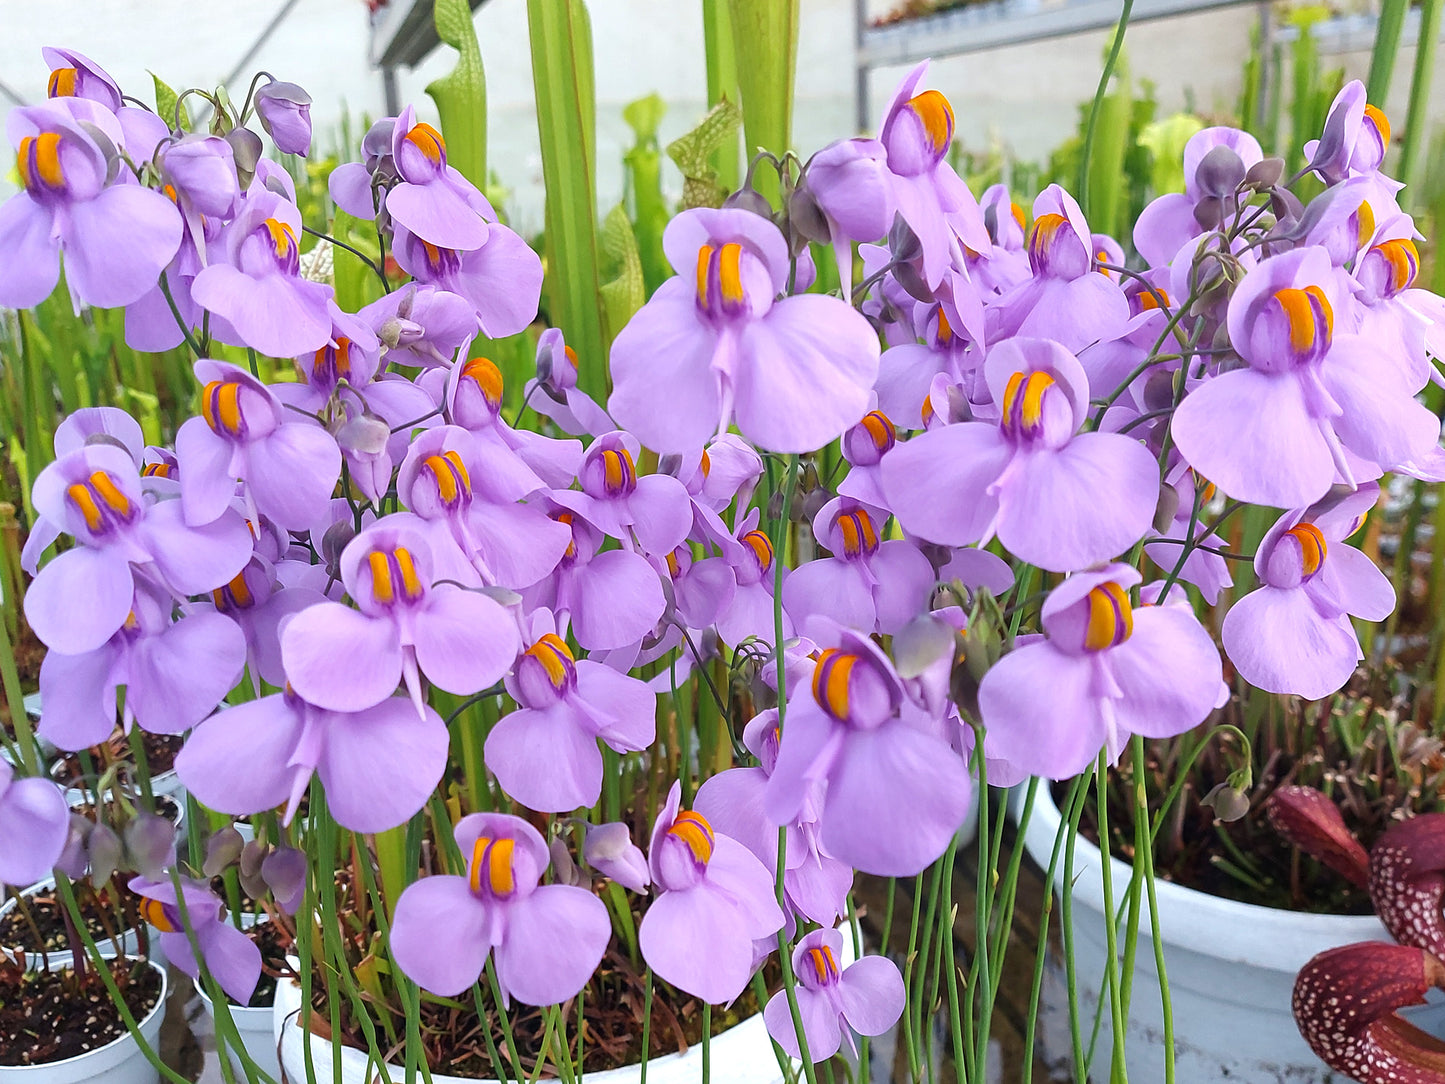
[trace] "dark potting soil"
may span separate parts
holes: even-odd
[[[126,1027],[99,974],[93,968],[79,981],[70,969],[24,973],[20,967],[0,967],[0,1066],[26,1066],[53,1063],[95,1050],[126,1034]],[[106,962],[137,1023],[159,1002],[162,981],[158,972],[143,960],[115,959]]]
[[[49,953],[69,953],[70,946],[65,919],[65,907],[52,888],[21,899],[23,903],[0,917],[0,945],[20,948],[30,954]],[[75,887],[82,915],[86,917],[86,927],[100,948],[112,948],[126,930],[145,927],[140,917],[137,895],[122,886],[113,885],[97,893],[76,883]],[[36,930],[42,939],[37,943]]]
[[[256,989],[246,1007],[264,1008],[273,1005],[278,980],[283,977],[294,977],[295,973],[287,961],[287,956],[295,954],[294,938],[289,931],[274,921],[258,923],[245,933],[261,950],[262,970]]]
[[[1159,878],[1217,896],[1259,906],[1327,914],[1362,915],[1374,913],[1367,893],[1314,859],[1296,853],[1271,827],[1264,806],[1265,788],[1259,787],[1245,817],[1227,823],[1216,819],[1214,809],[1200,805],[1200,797],[1221,780],[1204,779],[1186,785],[1174,814],[1167,818],[1158,835],[1154,857],[1155,873]],[[1131,864],[1135,854],[1133,771],[1127,760],[1108,772],[1108,825],[1111,855]],[[1099,846],[1097,799],[1091,789],[1079,821],[1080,834]],[[1168,788],[1151,771],[1148,788],[1151,818]],[[1051,793],[1062,809],[1069,787],[1055,783]]]
[[[625,956],[610,948],[582,995],[583,1070],[593,1072],[641,1062],[645,1002],[645,984]],[[498,1076],[489,1055],[483,1024],[468,996],[455,999],[466,1007],[421,1000],[421,1032],[423,1053],[432,1073],[484,1079]],[[655,979],[651,1009],[649,1059],[682,1052],[701,1041],[703,1030],[702,1002]],[[511,1079],[536,1073],[546,1023],[543,1010],[513,1003],[510,1024],[520,1060],[520,1068],[509,1060],[504,1032],[489,995],[483,999],[485,1025]],[[729,1008],[714,1007],[711,1030],[713,1037],[762,1010],[751,984]],[[311,1031],[326,1038],[330,1035],[329,1012],[320,972],[313,974]],[[365,1035],[356,1020],[343,1020],[342,1034],[345,1044],[366,1049]],[[561,1007],[575,1057],[578,1003],[575,999]],[[782,984],[781,968],[774,956],[762,970],[767,989],[776,991]],[[386,1060],[397,1063],[406,1055],[401,1044],[385,1052]],[[542,1076],[557,1075],[555,1066],[549,1061],[542,1062]]]
[[[155,734],[142,731],[141,735],[151,778],[173,770],[174,762],[184,743],[184,736]],[[131,757],[130,739],[118,728],[103,745],[89,750],[96,772],[102,771],[105,764],[119,760],[129,761]],[[53,776],[64,785],[80,785],[86,774],[78,753],[72,752],[63,755],[53,771]]]

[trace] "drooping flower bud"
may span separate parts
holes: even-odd
[[[311,145],[312,127],[309,112],[312,97],[296,83],[271,81],[256,92],[256,110],[263,126],[282,152],[306,156]]]

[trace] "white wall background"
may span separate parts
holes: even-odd
[[[127,91],[151,100],[150,69],[175,87],[213,85],[235,67],[284,0],[0,0],[0,83],[29,102],[44,98],[46,69],[39,57],[42,44],[65,44],[105,66]],[[664,142],[693,125],[705,108],[705,78],[699,0],[591,0],[598,87],[599,196],[604,210],[622,196],[621,156],[632,138],[620,116],[623,104],[656,90],[670,104],[662,133]],[[969,146],[1004,145],[1026,159],[1040,159],[1075,129],[1078,104],[1093,95],[1106,35],[1101,32],[937,61],[930,82],[949,95],[957,112],[959,137]],[[380,74],[367,65],[368,21],[363,0],[299,0],[281,28],[248,66],[303,84],[310,92],[323,148],[332,145],[341,112],[379,116],[384,106]],[[540,227],[542,199],[524,0],[488,0],[475,17],[487,74],[492,167],[513,193],[508,209],[523,230]],[[1134,76],[1154,79],[1165,112],[1183,107],[1189,89],[1198,108],[1231,110],[1239,94],[1241,67],[1258,9],[1244,6],[1130,28],[1127,51]],[[853,0],[801,0],[802,32],[798,63],[795,140],[804,154],[853,130]],[[443,46],[414,71],[400,72],[402,100],[415,102],[423,116],[434,114],[423,88],[452,65],[452,52]],[[1401,50],[1389,112],[1401,123],[1414,50]],[[873,114],[881,108],[904,69],[882,69],[872,79]],[[1355,53],[1342,58],[1352,76],[1364,76],[1369,56]],[[1435,79],[1435,116],[1445,116],[1445,75]],[[874,15],[892,6],[893,0],[869,0]],[[14,103],[0,90],[0,111]],[[665,178],[680,188],[680,179],[669,169]],[[244,94],[245,75],[231,90]]]

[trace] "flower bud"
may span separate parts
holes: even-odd
[[[202,871],[205,876],[214,877],[239,860],[246,841],[232,824],[212,835],[208,841],[205,860]]]
[[[236,167],[243,187],[247,184],[263,154],[263,145],[259,136],[245,128],[235,128],[225,134],[224,139],[230,145]]]
[[[140,812],[125,828],[125,847],[131,867],[144,876],[153,880],[162,879],[163,872],[173,859],[175,839],[175,828],[168,820],[154,813]]]
[[[112,829],[102,824],[94,824],[88,833],[85,842],[85,853],[89,861],[92,883],[97,886],[102,886],[109,880],[121,862],[124,850],[121,840]]]
[[[305,855],[295,848],[276,848],[261,864],[261,873],[278,906],[288,914],[295,914],[302,902],[306,882],[307,864]]]
[[[391,435],[390,428],[385,421],[373,414],[365,413],[360,416],[346,421],[335,435],[338,444],[344,452],[349,452],[361,456],[379,456],[385,449]]]
[[[588,865],[632,891],[640,893],[646,889],[650,879],[646,860],[641,851],[632,841],[626,825],[621,823],[610,823],[587,827],[583,856]]]
[[[312,97],[302,88],[294,83],[271,81],[256,92],[256,109],[262,125],[282,152],[306,156],[310,147],[312,131],[309,109]]]
[[[554,837],[549,844],[549,851],[555,883],[572,886],[581,886],[584,882],[582,875],[572,858],[565,842],[561,837]]]

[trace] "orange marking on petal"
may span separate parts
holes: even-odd
[[[128,515],[131,511],[131,502],[117,486],[109,474],[104,471],[95,471],[89,478],[90,485],[97,495],[116,513],[123,516]]]
[[[54,69],[50,74],[47,86],[48,97],[52,98],[74,96],[78,73],[76,68],[72,67]]]
[[[1388,147],[1391,141],[1391,124],[1386,114],[1379,108],[1370,104],[1366,104],[1364,112],[1366,117],[1373,122],[1380,135],[1383,144]]]
[[[564,347],[564,355],[575,371],[580,369],[579,359],[575,351],[569,344]]]
[[[697,861],[704,864],[710,860],[715,844],[714,832],[708,820],[702,815],[693,811],[684,810],[677,814],[673,824],[668,830],[668,834],[678,837],[686,843]]]
[[[762,531],[754,530],[743,535],[740,541],[752,550],[763,573],[768,572],[772,565],[774,558],[774,548],[770,539]]]
[[[1050,243],[1061,227],[1067,223],[1066,217],[1056,213],[1048,213],[1038,217],[1035,223],[1033,239],[1031,247]]]
[[[950,103],[942,93],[936,90],[927,90],[909,100],[907,107],[911,109],[922,123],[935,153],[941,154],[949,146],[955,125],[955,117]]]
[[[1398,292],[1407,288],[1413,283],[1418,273],[1420,260],[1418,250],[1410,238],[1399,238],[1384,242],[1375,248],[1389,264],[1391,271],[1391,287],[1393,291]]]
[[[102,514],[90,489],[82,483],[75,483],[67,487],[67,496],[82,514],[89,529],[93,531],[99,530],[103,521]]]
[[[843,537],[845,556],[854,557],[870,554],[876,551],[878,544],[877,533],[870,514],[864,508],[858,508],[842,514],[837,518],[836,523]]]
[[[821,653],[813,674],[812,689],[815,700],[837,719],[847,718],[849,705],[849,685],[852,669],[858,660],[857,656],[837,648],[829,648]]]
[[[711,469],[711,460],[708,452],[704,449],[701,453],[700,460],[700,469],[704,479],[709,476]]]
[[[415,601],[423,595],[424,589],[417,574],[412,556],[407,548],[399,547],[392,551],[402,580],[402,586],[404,597],[410,601]]]
[[[1373,236],[1376,228],[1376,220],[1371,205],[1366,201],[1362,201],[1356,211],[1356,217],[1358,225],[1357,240],[1357,247],[1364,247]]]
[[[494,408],[500,405],[503,392],[503,376],[498,366],[487,357],[476,357],[469,360],[463,369],[463,377],[474,381],[481,390],[488,403]]]
[[[1010,202],[1010,211],[1013,218],[1021,229],[1025,228],[1026,221],[1024,212],[1020,205],[1015,202]]]
[[[1328,549],[1327,543],[1320,529],[1313,523],[1304,522],[1296,525],[1285,533],[1298,542],[1301,552],[1303,572],[1306,577],[1311,576],[1317,572],[1324,562]]]
[[[890,450],[896,442],[897,437],[896,428],[891,421],[883,412],[875,410],[864,416],[861,423],[869,435],[876,449],[881,453]]]
[[[728,243],[723,245],[719,254],[719,279],[722,296],[725,301],[737,303],[744,299],[743,287],[741,282],[740,271],[741,246],[737,243]]]
[[[574,657],[565,642],[555,634],[549,633],[543,636],[526,651],[527,655],[537,660],[543,667],[552,686],[560,690],[566,685],[570,664],[574,663]]]
[[[435,128],[425,123],[417,123],[407,132],[405,139],[418,148],[429,162],[437,167],[444,163],[445,145],[443,138]]]
[[[296,237],[292,228],[288,224],[273,218],[267,218],[264,224],[271,237],[277,257],[286,258],[296,247]]]
[[[817,981],[821,984],[827,983],[831,980],[836,980],[838,973],[837,964],[830,947],[825,945],[808,949],[808,954],[813,964]]]
[[[368,556],[368,562],[371,573],[373,594],[381,604],[389,604],[394,600],[395,594],[390,565],[387,555],[380,551],[372,551]]]
[[[1118,583],[1106,582],[1088,593],[1088,614],[1085,633],[1084,648],[1091,651],[1098,651],[1121,644],[1132,636],[1133,626],[1132,607],[1126,591]]]
[[[171,468],[170,464],[163,462],[145,464],[141,472],[143,476],[170,478],[171,474]]]
[[[706,306],[708,282],[712,256],[714,251],[711,245],[706,244],[699,247],[696,270],[696,292],[698,303]]]
[[[1313,348],[1316,336],[1316,320],[1313,307],[1310,302],[1310,297],[1305,290],[1296,288],[1286,288],[1276,292],[1274,298],[1280,305],[1287,320],[1291,348],[1297,352],[1302,353]]]
[[[1160,299],[1162,299],[1164,305],[1171,304],[1171,300],[1166,290],[1156,287],[1151,290],[1141,290],[1137,296],[1142,310],[1153,310],[1161,308]]]
[[[139,909],[142,916],[148,923],[163,933],[175,933],[180,932],[180,928],[169,919],[165,912],[165,906],[158,900],[148,897],[142,897],[139,904]]]
[[[211,381],[202,390],[202,415],[215,433],[237,436],[241,433],[241,419],[239,407],[239,383],[223,381]]]
[[[937,339],[941,345],[945,345],[951,341],[954,336],[953,331],[943,308],[940,306],[937,313]]]
[[[637,480],[635,464],[629,452],[624,448],[617,449],[604,449],[601,454],[604,471],[604,483],[609,493],[617,493],[634,488]]]

